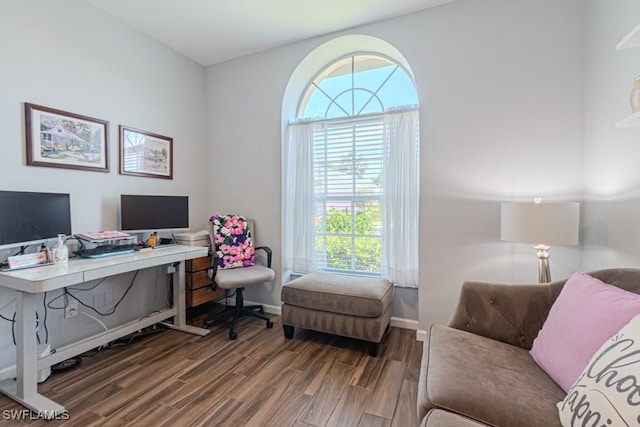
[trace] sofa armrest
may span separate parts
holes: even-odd
[[[462,287],[457,308],[449,324],[450,327],[470,332],[527,349],[531,348],[532,344],[548,315],[549,311],[565,281],[546,284],[516,285],[475,282],[465,282]]]

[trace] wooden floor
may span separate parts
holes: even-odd
[[[15,426],[185,426],[292,426],[299,427],[318,426],[417,426],[416,405],[417,383],[422,347],[415,339],[415,331],[391,328],[384,337],[380,357],[369,357],[364,342],[296,329],[294,339],[284,339],[279,316],[272,316],[275,326],[266,330],[264,322],[248,318],[240,320],[238,340],[230,341],[223,324],[213,324],[209,336],[199,337],[171,330],[167,330],[127,345],[104,350],[83,359],[79,367],[53,375],[39,386],[39,392],[63,405],[69,412],[69,420],[42,421],[33,416],[20,420],[6,420],[9,410],[19,411],[24,409],[5,396],[0,395],[0,425]]]

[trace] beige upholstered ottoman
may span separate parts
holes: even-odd
[[[384,279],[321,273],[309,273],[284,285],[282,289],[282,319],[285,337],[292,338],[296,327],[368,341],[369,355],[377,356],[380,342],[389,324],[391,316],[391,303],[393,296],[393,288],[390,282]]]

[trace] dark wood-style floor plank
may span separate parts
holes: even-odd
[[[415,331],[397,328],[390,328],[384,342],[385,351],[384,356],[389,359],[400,361],[405,363],[409,360],[413,348],[416,343],[415,338]]]
[[[392,427],[397,427],[414,426],[419,425],[419,421],[417,418],[416,404],[417,388],[417,382],[407,379],[406,378],[403,382],[392,420]]]
[[[351,385],[348,386],[335,407],[325,426],[330,427],[354,426],[357,425],[364,412],[369,399],[371,398],[372,391],[366,388]]]
[[[0,427],[153,426],[181,427],[206,426],[226,427],[251,426],[298,427],[417,426],[416,411],[417,384],[422,348],[413,331],[392,328],[384,335],[380,357],[375,358],[368,356],[366,344],[360,341],[296,328],[293,339],[284,339],[280,316],[271,316],[275,326],[268,330],[263,322],[246,318],[239,323],[237,340],[229,340],[227,325],[217,321],[210,324],[211,333],[204,337],[168,330],[126,344],[86,354],[78,367],[52,376],[38,387],[39,392],[65,406],[70,414],[69,420],[15,419],[0,419]],[[0,394],[0,410],[17,414],[24,408]],[[196,319],[194,325],[201,325],[201,319]]]
[[[282,376],[277,381],[272,384],[272,392],[268,394],[267,400],[260,399],[265,401],[246,423],[245,426],[252,427],[290,425],[297,417],[300,411],[305,408],[310,397],[306,396],[302,393],[302,387],[301,380],[304,376],[302,372],[290,369],[286,369]],[[294,400],[300,404],[301,406],[295,406]]]
[[[156,427],[164,422],[176,414],[179,410],[161,402],[154,405],[144,414],[142,414],[138,417],[131,420],[129,424],[130,425],[138,427]]]
[[[354,371],[354,367],[337,363],[333,363],[323,380],[322,384],[316,393],[313,400],[301,418],[303,421],[313,425],[320,426],[325,425],[347,387]]]
[[[406,365],[399,361],[391,359],[387,359],[366,410],[367,413],[389,419],[392,419],[399,396],[405,373]]]
[[[383,417],[379,417],[368,413],[364,413],[360,421],[356,427],[391,427],[391,421]]]

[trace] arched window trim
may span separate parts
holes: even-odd
[[[302,93],[298,100],[296,111],[296,122],[309,121],[333,120],[325,117],[308,118],[302,117],[307,104],[309,100],[310,88],[319,77],[329,68],[335,64],[348,58],[364,55],[376,56],[387,60],[397,67],[394,72],[400,68],[410,80],[417,95],[417,86],[413,74],[402,62],[395,58],[384,53],[368,50],[356,51],[339,56],[327,63],[321,68],[308,80]],[[392,106],[382,112],[393,111],[397,111],[397,109],[410,108],[417,108],[417,105],[406,105],[404,106]],[[334,119],[340,119],[350,117],[359,117],[368,114],[380,114],[380,112],[373,113],[357,114],[349,116],[342,116]],[[351,90],[357,89],[352,86]],[[337,96],[332,99],[333,102]]]
[[[313,192],[299,191],[312,188],[313,182],[312,166],[306,162],[313,157],[308,149],[313,145],[302,142],[311,140],[315,129],[319,126],[327,126],[323,122],[335,124],[336,120],[359,120],[366,116],[331,118],[301,118],[299,113],[306,104],[305,95],[309,86],[328,65],[350,56],[370,54],[389,59],[393,63],[400,65],[410,80],[417,97],[414,105],[395,106],[383,111],[367,114],[367,116],[379,115],[384,117],[389,130],[389,142],[398,140],[396,130],[405,135],[407,131],[412,133],[412,138],[399,138],[409,144],[390,144],[403,152],[396,150],[388,157],[414,159],[409,167],[399,164],[403,173],[412,168],[409,180],[386,181],[385,194],[402,196],[402,200],[389,204],[392,198],[388,196],[385,206],[390,209],[387,214],[400,215],[402,223],[397,223],[390,232],[385,232],[384,276],[398,286],[418,287],[418,263],[419,173],[419,91],[411,66],[402,53],[390,43],[380,38],[361,34],[351,34],[334,38],[315,47],[300,62],[290,76],[283,97],[281,121],[282,131],[282,177],[283,187],[282,208],[283,281],[288,281],[297,272],[302,273],[315,270],[314,240],[308,238],[314,234]]]

